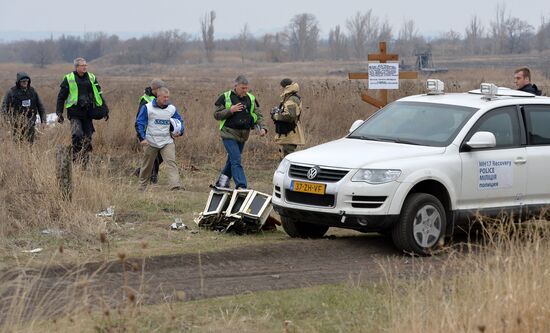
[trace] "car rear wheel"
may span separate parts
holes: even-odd
[[[308,223],[304,222],[300,222],[294,219],[285,216],[281,216],[281,220],[283,228],[288,235],[295,238],[320,238],[324,236],[329,227],[327,226]]]
[[[446,216],[444,207],[438,199],[432,195],[424,193],[414,193],[407,198],[403,206],[398,222],[394,227],[392,231],[392,238],[396,247],[405,252],[421,255],[428,255],[432,253],[443,245],[446,225]]]

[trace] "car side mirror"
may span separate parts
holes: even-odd
[[[364,120],[356,120],[351,126],[349,129],[349,133],[352,133],[354,131],[360,126],[364,123]]]
[[[467,146],[473,149],[486,148],[492,148],[496,146],[496,139],[495,135],[491,132],[484,131],[480,131],[475,133],[474,134],[466,144],[466,146]]]

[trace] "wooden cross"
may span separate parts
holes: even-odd
[[[379,54],[368,54],[368,61],[378,61],[381,63],[385,63],[388,61],[398,61],[398,54],[390,54],[386,53],[386,42],[379,42]],[[387,103],[388,94],[386,89],[379,89],[379,99],[370,96],[366,93],[362,93],[361,96],[362,100],[376,107],[381,108],[388,104]],[[399,73],[399,79],[415,79],[418,77],[418,73],[414,71],[404,71]],[[368,79],[368,73],[348,73],[348,79]]]

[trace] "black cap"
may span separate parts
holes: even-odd
[[[293,83],[293,81],[289,78],[283,78],[285,79],[281,80],[280,84],[283,88]]]

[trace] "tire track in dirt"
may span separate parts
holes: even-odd
[[[139,301],[146,304],[153,304],[181,299],[190,300],[270,290],[279,290],[353,281],[353,283],[375,281],[386,278],[384,271],[391,267],[392,274],[407,275],[432,267],[438,268],[445,260],[446,255],[423,258],[414,258],[398,253],[387,238],[381,236],[361,235],[361,236],[330,238],[315,240],[290,239],[284,243],[237,248],[223,251],[203,253],[188,254],[152,257],[144,259],[126,259],[124,265],[120,262],[86,264],[75,273],[76,267],[50,267],[43,270],[30,295],[38,300],[52,299],[61,307],[79,295],[86,298],[90,303],[97,304],[101,301],[113,305],[118,304],[124,300],[124,292],[131,289]],[[52,310],[58,307],[50,305]]]

